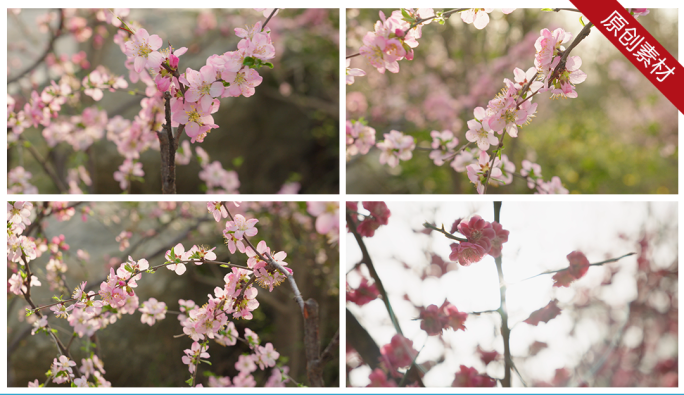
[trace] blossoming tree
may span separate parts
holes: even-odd
[[[568,203],[544,205],[494,202],[494,216],[475,204],[443,204],[395,203],[389,207],[383,202],[347,202],[348,251],[347,324],[347,380],[351,385],[380,387],[411,386],[502,387],[523,386],[678,386],[678,336],[677,223],[671,219],[677,205],[661,204],[582,204],[582,211]],[[597,232],[586,223],[598,218],[620,224],[606,224]],[[557,220],[582,219],[582,225],[570,224],[559,228]],[[458,218],[441,218],[445,213],[481,213]],[[557,251],[579,245],[585,246],[583,251]],[[603,259],[587,259],[598,253]],[[628,221],[624,215],[624,209],[630,212]],[[634,249],[632,253],[623,253],[625,248]]]
[[[677,110],[644,79],[632,73],[628,60],[598,33],[591,34],[594,21],[589,22],[575,9],[444,9],[421,8],[393,10],[348,10],[347,55],[347,122],[346,127],[348,190],[354,193],[397,192],[401,193],[532,192],[540,194],[578,192],[625,192],[630,190],[654,193],[673,192],[675,178],[654,180],[645,168],[652,165],[671,171],[676,167]],[[634,108],[651,107],[641,102],[641,88],[658,98],[656,117],[627,123],[619,117]],[[645,9],[629,9],[654,31],[663,18],[671,19],[674,10],[663,10],[656,17]],[[654,149],[644,154],[643,145],[619,136],[629,135],[637,139],[646,134],[647,123],[652,126]],[[634,52],[635,56],[643,58],[649,54]],[[600,158],[609,151],[610,161]],[[634,161],[651,163],[639,167]],[[613,92],[623,99],[613,101]],[[591,111],[600,106],[603,112]]]
[[[142,10],[114,9],[73,10],[61,9],[40,12],[9,10],[13,41],[8,46],[8,154],[10,158],[7,188],[13,193],[38,191],[31,178],[40,170],[40,192],[149,192],[176,193],[179,179],[182,192],[236,193],[241,186],[238,172],[244,164],[251,176],[269,172],[266,168],[279,167],[278,184],[265,186],[243,177],[242,183],[252,192],[277,192],[284,184],[286,192],[298,192],[308,168],[319,168],[320,174],[338,173],[324,153],[315,159],[303,152],[328,139],[335,144],[333,133],[316,129],[336,126],[336,115],[325,106],[335,106],[336,84],[322,85],[318,91],[290,78],[291,73],[302,73],[314,65],[321,68],[306,82],[318,87],[319,80],[337,76],[330,66],[336,56],[335,12],[324,10],[286,10],[279,13],[277,9],[235,10],[164,10],[166,21],[160,21],[157,14]],[[283,155],[272,139],[272,123],[258,120],[266,107],[275,118],[294,108],[319,114],[315,122],[293,123],[287,132],[278,129],[298,161]],[[41,35],[18,37],[30,14],[37,14]],[[300,49],[292,50],[290,44],[304,41],[319,57],[301,57],[296,63],[290,60]],[[38,56],[25,53],[28,39],[40,43],[44,35]],[[160,182],[159,190],[140,187],[146,176]],[[116,171],[100,175],[108,167],[103,156],[117,162]],[[173,29],[173,25],[192,25],[192,30]],[[309,103],[317,95],[322,99],[314,109]],[[192,172],[179,169],[192,163]],[[114,145],[98,143],[104,137]],[[329,189],[328,184],[309,188]],[[311,129],[319,131],[317,137],[310,134]],[[273,155],[264,160],[265,151]],[[207,148],[205,140],[216,147]],[[296,31],[296,24],[306,27]]]
[[[198,203],[47,203],[9,202],[8,207],[8,290],[10,331],[8,353],[11,386],[31,375],[29,387],[63,384],[81,387],[121,385],[175,385],[237,387],[301,385],[314,386],[331,385],[336,380],[337,314],[337,203],[321,202],[297,203],[216,202]],[[80,226],[92,232],[93,226],[108,235],[113,249],[82,243],[84,235],[72,230],[79,217],[93,224]],[[137,377],[143,366],[149,373],[144,377]],[[112,230],[125,227],[115,238]],[[33,368],[18,368],[28,362]],[[66,229],[67,235],[54,233]],[[219,245],[221,237],[227,246]]]

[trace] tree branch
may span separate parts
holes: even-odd
[[[8,85],[15,82],[19,80],[27,74],[31,72],[35,69],[45,60],[49,53],[53,50],[56,39],[60,37],[62,33],[64,26],[64,9],[58,9],[60,18],[58,26],[56,31],[52,33],[52,36],[49,42],[47,47],[42,55],[28,68],[15,77],[8,79],[7,84]]]
[[[381,280],[375,269],[372,261],[361,235],[358,232],[355,224],[350,214],[346,212],[347,225],[354,236],[361,250],[363,258],[362,258],[375,282],[376,285],[385,305],[391,320],[398,334],[404,335],[391,306],[388,296]]]

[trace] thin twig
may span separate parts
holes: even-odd
[[[53,50],[56,39],[60,37],[62,33],[64,26],[64,22],[65,18],[63,9],[59,9],[59,15],[60,17],[58,26],[56,31],[54,31],[50,40],[47,47],[42,55],[28,68],[15,77],[8,79],[7,84],[8,85],[17,81],[27,74],[31,72],[39,66]]]
[[[268,17],[263,24],[262,27],[261,31],[263,31],[268,23],[278,10],[278,8],[274,8],[270,15]]]
[[[637,253],[631,252],[616,258],[613,258],[598,262],[589,264],[589,266],[600,266],[609,263],[615,262],[629,256],[635,255]],[[540,273],[527,278],[523,279],[511,284],[515,284],[535,278],[544,275],[557,273],[569,270],[570,267],[567,268]]]
[[[47,166],[47,162],[40,154],[31,143],[23,145],[36,160],[47,174],[53,182],[59,191],[59,193],[66,193],[67,189],[60,177],[59,177],[55,171]]]
[[[388,295],[380,278],[373,264],[372,260],[365,244],[361,236],[358,232],[354,221],[350,214],[346,212],[347,224],[361,250],[363,258],[362,258],[375,282],[375,284],[382,298],[388,312],[390,318],[398,334],[404,335],[391,306]]]
[[[501,333],[503,338],[504,348],[504,364],[505,366],[504,377],[501,381],[503,387],[511,387],[511,380],[512,360],[510,348],[510,329],[508,325],[508,316],[506,300],[506,285],[504,279],[502,264],[502,259],[501,255],[495,258],[495,261],[498,274],[500,287],[500,301],[499,312],[501,319]],[[502,202],[494,202],[494,221],[500,224],[500,213]]]
[[[457,237],[450,233],[445,230],[444,225],[440,228],[426,222],[426,223],[423,224],[424,227],[444,234],[447,238],[455,240],[462,242],[466,242],[469,241],[465,238]]]

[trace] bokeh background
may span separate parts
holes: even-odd
[[[43,236],[50,238],[63,234],[70,249],[65,252],[66,280],[71,290],[84,280],[97,293],[111,266],[117,267],[131,255],[136,261],[144,257],[152,266],[164,263],[164,253],[179,242],[188,250],[194,244],[215,247],[218,261],[246,265],[247,257],[242,253],[230,254],[221,237],[227,219],[216,222],[206,207],[206,202],[186,203],[130,203],[83,203],[76,206],[76,215],[68,221],[60,222],[53,216],[45,221]],[[321,350],[329,344],[339,326],[339,254],[337,245],[330,245],[325,235],[318,235],[313,227],[315,219],[307,213],[306,202],[274,203],[243,202],[238,209],[229,204],[232,215],[242,214],[247,218],[259,218],[258,233],[251,241],[257,243],[264,239],[273,251],[287,251],[286,261],[292,269],[303,299],[313,298],[319,303]],[[171,386],[187,388],[188,366],[182,363],[183,350],[190,348],[192,341],[185,336],[173,338],[183,333],[177,315],[169,314],[152,326],[140,323],[140,312],[122,317],[115,323],[96,333],[97,354],[104,363],[105,377],[113,386],[144,387]],[[251,321],[234,320],[240,336],[244,337],[244,328],[250,328],[260,336],[262,345],[271,342],[280,354],[282,365],[289,366],[289,375],[299,383],[307,385],[302,316],[288,283],[283,283],[270,293],[260,287],[257,298],[260,304]],[[30,380],[45,381],[45,373],[57,355],[54,343],[44,334],[30,335],[32,327],[24,316],[27,303],[20,297],[9,294],[7,309],[7,368],[8,386],[25,387]],[[229,269],[207,264],[201,266],[187,265],[187,272],[180,276],[162,267],[154,275],[144,274],[135,291],[141,303],[153,297],[166,303],[169,311],[179,311],[178,299],[193,300],[201,306],[217,286],[224,284],[223,278]],[[197,378],[206,388],[208,379],[203,372],[232,377],[238,374],[234,366],[241,354],[250,352],[243,343],[224,348],[211,340],[209,348],[211,366],[202,363]],[[33,301],[42,305],[50,303],[56,291],[51,291],[44,271],[50,254],[46,252],[30,264],[43,286],[32,288]],[[337,386],[339,381],[338,354],[335,350],[333,360],[324,367],[325,386]],[[65,344],[73,330],[65,320],[50,316],[49,321]],[[84,339],[76,338],[70,349],[79,366],[84,355]],[[124,230],[133,231],[130,245],[121,250],[115,238]],[[258,386],[263,386],[272,371],[268,370],[253,372]],[[76,257],[79,248],[90,253],[90,262],[83,262]],[[83,223],[80,213],[85,206],[91,206],[92,213]]]
[[[262,68],[258,71],[264,79],[253,97],[223,98],[218,113],[212,114],[220,129],[214,129],[200,146],[215,160],[221,161],[224,169],[237,171],[241,185],[239,193],[275,193],[287,182],[300,182],[300,193],[336,193],[339,188],[339,11],[335,9],[284,9],[268,22],[276,52],[273,69]],[[253,9],[162,9],[133,9],[127,19],[137,21],[152,34],[157,34],[176,48],[186,46],[190,50],[180,58],[182,68],[190,67],[198,71],[209,55],[237,49],[238,38],[232,29],[253,25],[266,17]],[[8,79],[27,68],[42,52],[50,36],[35,29],[37,18],[53,13],[52,27],[57,27],[57,11],[31,9],[18,13],[8,12]],[[56,40],[54,54],[74,54],[80,51],[86,52],[90,67],[76,76],[81,79],[99,65],[104,65],[114,74],[127,76],[128,72],[124,65],[126,57],[111,39],[117,28],[95,20],[95,10],[77,10],[76,15],[82,17],[95,33],[104,28],[105,36],[100,46],[93,43],[95,34],[84,42],[78,42],[68,33]],[[88,193],[122,193],[112,175],[124,161],[111,141],[103,139],[91,147],[92,161],[85,161],[95,183]],[[144,90],[144,83],[133,84],[129,84],[129,89],[112,93],[107,91],[98,106],[106,110],[110,118],[119,115],[131,120],[140,110],[140,96],[129,96],[125,91],[133,89]],[[57,193],[56,188],[27,151],[11,148],[8,152],[8,168],[22,165],[33,174],[32,184],[36,185],[41,193]],[[71,147],[61,144],[49,153],[38,129],[29,129],[24,134],[56,168],[58,173],[64,175],[77,159],[70,158]],[[158,151],[150,150],[142,155],[145,183],[133,182],[132,193],[161,193],[160,156]],[[198,162],[194,157],[190,164],[177,167],[177,193],[202,193]],[[41,90],[50,81],[46,66],[37,69],[31,81],[10,84],[7,91],[21,103],[29,97],[31,89]],[[95,104],[90,97],[82,95],[82,106],[87,107]]]
[[[533,101],[539,104],[536,118],[521,130],[517,139],[506,138],[504,152],[520,171],[522,159],[540,163],[545,181],[557,175],[570,193],[677,193],[678,133],[676,108],[597,30],[593,30],[571,53],[582,58],[582,69],[588,76],[585,82],[577,85],[578,99],[548,100],[549,94],[542,94]],[[424,27],[413,61],[400,60],[400,72],[380,74],[362,57],[353,57],[351,67],[364,69],[368,73],[346,89],[347,119],[365,118],[370,126],[375,128],[378,143],[393,128],[424,142],[417,147],[429,148],[431,130],[451,130],[459,139],[459,146],[466,142],[467,121],[473,118],[474,107],[484,107],[504,87],[503,78],[512,79],[515,66],[524,70],[533,66],[534,44],[542,28],[554,29],[559,27],[576,35],[582,28],[576,12],[543,12],[538,9],[518,9],[506,16],[496,8],[490,15],[490,24],[482,30],[464,23],[458,14],[451,16],[443,26],[433,23]],[[351,193],[477,193],[463,172],[458,174],[447,164],[437,168],[428,157],[429,151],[414,151],[414,157],[393,169],[378,162],[379,150],[375,149],[365,156],[354,156],[347,164],[347,190]],[[677,9],[651,9],[650,14],[639,18],[640,22],[673,56],[677,57]],[[373,25],[379,18],[377,9],[347,9],[347,55],[357,53],[366,32],[373,31]],[[531,193],[523,181],[516,179],[512,185],[489,189],[487,193]],[[393,9],[382,9],[386,16],[391,15]]]
[[[512,359],[521,374],[511,373],[514,387],[531,386],[649,387],[678,386],[678,207],[674,202],[556,202],[552,203],[502,202],[500,222],[510,232],[508,242],[503,244],[502,266],[506,285]],[[422,223],[428,222],[448,230],[456,219],[479,215],[487,221],[494,221],[493,203],[489,202],[386,202],[391,213],[388,225],[380,226],[373,237],[364,240],[405,336],[413,342],[413,347],[421,352],[415,362],[427,370],[422,382],[429,387],[450,387],[461,364],[476,369],[480,373],[499,379],[504,377],[503,344],[498,313],[468,314],[465,331],[444,330],[442,337],[428,336],[420,327],[418,308],[434,304],[438,306],[446,299],[463,312],[480,312],[499,308],[499,281],[494,258],[489,256],[465,268],[449,260],[451,241],[438,232],[426,233]],[[347,302],[347,307],[380,347],[388,343],[396,333],[383,302],[379,299],[362,306]],[[592,263],[634,252],[632,256],[601,266],[589,268],[587,274],[566,288],[553,287],[552,274],[526,279],[540,273],[569,267],[566,255],[575,250],[583,252]],[[359,286],[361,275],[373,282],[364,265],[360,265],[361,273],[351,268],[363,260],[359,247],[352,234],[347,233],[347,283],[353,290]],[[347,352],[348,385],[367,386],[371,369],[353,352]],[[523,322],[533,312],[545,306],[556,298],[562,314],[547,323],[532,326]],[[498,351],[501,358],[485,366],[477,348],[487,351]]]

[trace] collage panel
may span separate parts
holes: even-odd
[[[678,112],[676,107],[577,9],[489,9],[439,8],[397,9],[352,9],[346,9],[346,58],[347,62],[346,117],[346,192],[354,194],[543,194],[572,193],[595,194],[678,194]],[[642,25],[671,53],[677,55],[678,9],[669,8],[629,9]],[[622,43],[631,42],[632,56],[646,57],[626,27],[619,36]]]
[[[339,387],[339,291],[338,202],[36,202],[8,201],[7,387],[285,387]]]
[[[346,267],[347,291],[346,301],[347,387],[678,387],[678,206],[676,202],[410,202],[357,201],[347,203]]]
[[[169,193],[333,194],[339,191],[339,9],[10,9],[7,14],[8,193],[162,194]]]

